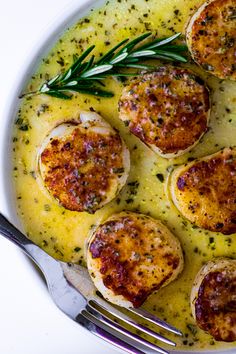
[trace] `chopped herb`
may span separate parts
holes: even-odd
[[[215,250],[216,246],[215,240],[214,237],[209,237],[209,242],[208,247],[209,247],[213,250]]]
[[[116,200],[117,205],[119,205],[121,201],[120,197],[119,199],[118,197]]]
[[[49,204],[45,204],[44,206],[44,210],[47,212],[51,211],[51,208]]]
[[[35,179],[36,179],[36,172],[34,171],[30,171],[30,175]]]
[[[28,131],[29,129],[29,125],[27,124],[23,124],[25,125],[21,125],[19,128],[19,130],[24,131]]]
[[[38,110],[37,111],[37,116],[39,116],[43,113],[47,111],[49,108],[50,107],[46,104],[41,104]]]
[[[197,326],[193,324],[187,324],[187,327],[194,337],[197,333]]]
[[[156,176],[161,183],[163,183],[164,179],[164,178],[163,174],[159,173],[157,174],[156,175]]]
[[[45,240],[43,240],[41,244],[43,246],[41,247],[45,247],[48,246],[48,242]]]
[[[19,130],[24,131],[28,131],[29,129],[29,124],[21,118],[20,117],[16,119],[15,124],[19,126]]]
[[[113,169],[113,173],[119,174],[124,173],[124,168],[113,168],[112,171]]]
[[[59,253],[62,258],[64,255],[56,246],[54,246],[54,250],[58,255]]]
[[[65,62],[63,58],[61,56],[58,61],[57,59],[57,63],[61,66],[63,67],[65,64]]]
[[[23,119],[21,118],[17,118],[15,122],[16,125],[21,125],[23,123]]]
[[[230,238],[226,238],[224,241],[227,246],[230,247],[232,242],[232,239]]]
[[[137,181],[130,182],[128,183],[129,189],[129,193],[132,197],[133,196],[137,195],[139,185],[141,184],[136,180]]]
[[[75,247],[74,250],[74,252],[78,252],[82,249],[79,247]]]

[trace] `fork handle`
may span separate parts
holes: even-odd
[[[10,241],[14,243],[22,249],[27,253],[26,245],[33,243],[28,239],[14,226],[0,213],[0,234],[1,234]]]

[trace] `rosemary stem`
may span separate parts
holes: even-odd
[[[151,37],[151,33],[147,32],[132,40],[126,39],[120,42],[106,53],[97,61],[91,53],[95,47],[95,44],[86,49],[79,57],[75,56],[75,62],[63,73],[58,74],[52,78],[42,83],[39,89],[32,92],[22,93],[19,98],[28,97],[39,94],[43,94],[62,99],[71,99],[74,92],[104,97],[113,97],[113,93],[105,89],[101,89],[101,86],[105,86],[100,82],[108,77],[141,75],[143,70],[153,70],[155,67],[146,64],[146,60],[157,59],[167,61],[178,61],[183,63],[187,62],[187,58],[183,54],[185,47],[183,44],[172,44],[182,33],[177,33],[167,38],[153,39],[148,42]],[[118,72],[122,69],[128,69],[132,68],[140,71],[135,73],[125,72]],[[141,44],[144,40],[146,44]]]

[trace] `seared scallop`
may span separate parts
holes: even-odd
[[[126,307],[140,307],[151,293],[166,285],[175,279],[182,270],[183,266],[183,257],[180,243],[176,237],[159,221],[141,214],[130,212],[122,212],[112,216],[102,224],[96,228],[92,235],[88,246],[87,263],[90,274],[96,287],[107,300],[115,304]]]
[[[236,341],[236,260],[221,258],[213,261],[210,261],[203,266],[197,275],[191,293],[191,306],[193,315],[199,327],[213,336],[218,341],[224,341],[229,342]]]
[[[227,79],[236,80],[236,5],[235,0],[211,0],[204,3],[192,17],[187,28],[187,44],[194,60],[198,64],[204,69],[210,73],[222,79]]]
[[[82,112],[78,121],[65,123],[59,125],[51,131],[42,144],[39,155],[39,170],[44,184],[52,196],[57,199],[59,203],[67,209],[74,211],[93,213],[116,197],[118,193],[124,185],[128,176],[130,166],[129,151],[120,136],[102,117],[95,113],[89,112]]]
[[[236,148],[226,148],[214,154],[192,162],[176,169],[172,174],[170,180],[170,189],[173,201],[176,206],[185,217],[198,226],[216,232],[220,232],[224,234],[231,234],[236,232]]]
[[[181,155],[191,149],[199,140],[206,131],[208,122],[210,106],[209,103],[209,93],[203,81],[190,70],[182,68],[170,66],[157,68],[156,72],[147,73],[132,80],[124,89],[119,102],[119,117],[128,126],[130,131],[140,139],[155,152],[165,158],[170,158]]]

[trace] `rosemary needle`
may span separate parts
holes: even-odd
[[[123,40],[102,56],[99,60],[95,61],[94,55],[89,56],[95,47],[95,45],[91,46],[83,52],[81,56],[75,57],[72,65],[63,73],[59,74],[42,84],[37,92],[30,92],[22,94],[20,98],[27,96],[38,94],[44,94],[63,99],[71,99],[73,92],[77,92],[102,97],[113,97],[113,92],[105,89],[102,80],[108,77],[116,76],[120,77],[125,76],[134,76],[139,73],[122,72],[121,70],[132,68],[146,70],[154,68],[144,62],[150,59],[158,59],[176,61],[185,63],[188,59],[181,53],[188,49],[185,45],[172,44],[182,33],[177,33],[169,37],[152,40],[143,44],[139,44],[150,37],[152,33],[148,32],[132,40],[127,39]]]

